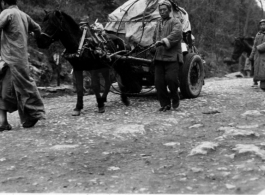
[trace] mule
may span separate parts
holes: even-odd
[[[246,56],[249,57],[251,53],[253,44],[254,44],[254,37],[236,37],[233,43],[234,48],[233,52],[231,56],[232,57],[223,61],[229,65],[238,63],[240,57],[244,52],[248,55]]]
[[[80,27],[74,20],[72,17],[61,11],[56,10],[51,12],[47,12],[43,20],[42,25],[42,34],[36,39],[38,47],[43,49],[47,49],[52,43],[56,41],[60,41],[65,48],[65,56],[69,56],[72,54],[76,54],[78,50],[80,40],[82,36],[83,31]],[[91,49],[85,49],[83,53],[80,57],[66,58],[73,67],[73,73],[75,77],[76,81],[77,101],[76,106],[72,115],[75,116],[79,116],[84,105],[83,100],[83,71],[98,70],[104,68],[110,68],[111,62],[106,61],[95,55],[95,52]],[[123,40],[114,35],[107,35],[107,42],[106,46],[110,52],[114,52],[125,49],[125,45]],[[119,75],[120,81],[124,87],[131,84],[126,83],[127,75],[123,70],[122,66],[121,67],[118,63],[114,68]],[[122,102],[127,106],[129,105],[129,101],[125,93],[121,93],[121,98]],[[97,98],[98,105],[104,104],[104,100],[100,98]],[[88,28],[88,34],[92,37],[91,33],[90,28]],[[96,97],[101,97],[96,90]]]

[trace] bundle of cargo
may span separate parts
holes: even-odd
[[[109,32],[113,32],[118,34],[122,37],[129,43],[132,45],[137,44],[143,46],[143,47],[151,45],[153,42],[152,38],[155,30],[156,22],[160,17],[158,6],[160,5],[158,4],[165,0],[129,0],[110,14],[108,18],[109,22],[105,25],[105,30]],[[180,7],[171,0],[169,0],[172,4],[173,10],[171,13],[172,17],[178,18],[181,22],[183,26],[184,39],[186,38],[185,34],[189,34],[191,37],[191,27],[188,14],[184,9]]]

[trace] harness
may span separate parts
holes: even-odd
[[[81,57],[86,49],[90,51],[90,52],[94,58],[106,59],[110,62],[110,59],[107,54],[108,54],[106,45],[109,41],[104,37],[103,32],[104,31],[99,30],[93,25],[90,26],[88,21],[83,21],[79,23],[79,25],[83,32],[79,42],[79,45],[77,50],[76,53],[67,53],[66,49],[62,54],[64,58],[68,59]],[[63,25],[63,18],[60,18],[59,23],[59,24],[53,20],[50,21],[50,24],[55,27],[56,30],[51,34],[51,35],[44,32],[41,33],[42,36],[46,37],[52,41],[50,42],[54,42],[57,34],[59,32],[64,32]],[[55,14],[57,13],[54,13],[54,17],[56,17]]]

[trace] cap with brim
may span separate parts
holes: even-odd
[[[265,19],[261,19],[259,23],[259,24],[264,23],[265,23]]]
[[[164,1],[159,4],[159,7],[163,5],[167,6],[170,10],[172,6],[171,3],[167,0]]]

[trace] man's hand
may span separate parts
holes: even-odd
[[[157,47],[164,45],[164,42],[160,41],[157,41],[155,44],[156,48]]]

